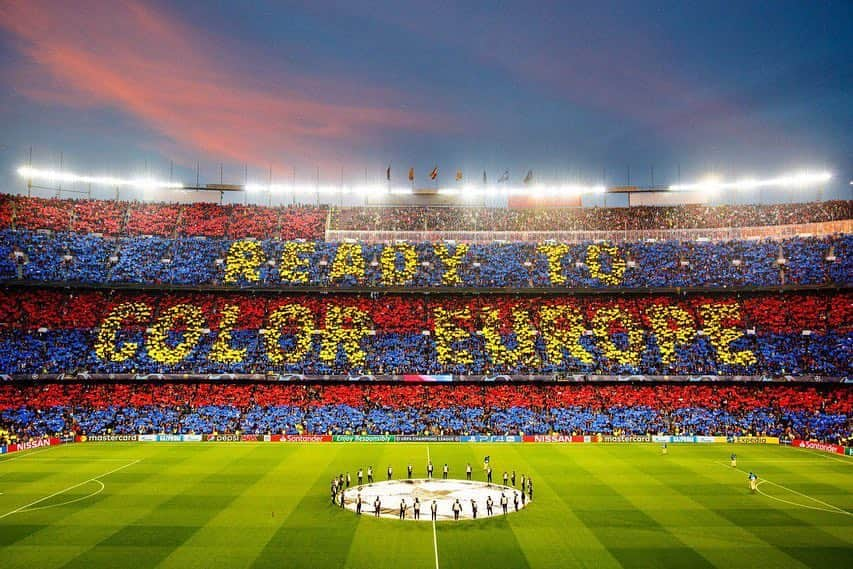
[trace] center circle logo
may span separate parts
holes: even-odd
[[[498,484],[488,484],[483,482],[453,479],[410,479],[383,481],[348,488],[344,492],[344,508],[357,513],[358,498],[361,497],[361,515],[388,518],[431,522],[433,502],[436,509],[435,521],[457,520],[456,509],[460,520],[480,519],[514,513],[526,507],[531,501],[520,489]],[[420,505],[420,516],[416,517],[414,505],[416,497]],[[376,509],[377,497],[379,501],[378,516]],[[489,506],[491,497],[491,513]]]

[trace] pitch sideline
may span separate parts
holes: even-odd
[[[17,460],[28,457],[58,448],[63,445],[56,445],[43,448],[39,448],[30,450],[19,451],[4,457],[0,457],[0,464],[11,462]]]

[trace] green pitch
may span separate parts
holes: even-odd
[[[85,569],[116,567],[222,568],[235,567],[493,568],[516,567],[749,567],[844,567],[853,552],[853,459],[790,448],[724,445],[690,446],[671,445],[665,457],[657,445],[301,444],[243,443],[87,443],[0,457],[0,565],[3,569],[71,567]],[[527,509],[504,518],[459,522],[402,522],[356,515],[329,505],[329,480],[335,474],[373,465],[380,480],[391,463],[398,478],[410,461],[423,477],[428,451],[439,474],[442,463],[450,463],[452,477],[464,478],[464,464],[470,461],[481,480],[483,455],[491,455],[497,482],[505,468],[534,477],[535,500]],[[749,494],[746,471],[753,470],[763,479],[758,495]],[[730,452],[738,452],[738,471],[727,464]]]

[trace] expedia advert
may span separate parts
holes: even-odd
[[[725,440],[729,443],[736,444],[766,444],[779,445],[779,437],[751,436],[730,436]]]

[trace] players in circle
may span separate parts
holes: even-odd
[[[497,488],[501,495],[493,497],[490,492],[484,501],[486,518],[493,516],[496,498],[504,515],[509,513],[509,503],[512,498],[513,511],[517,512],[533,499],[533,480],[525,473],[521,473],[520,486],[516,486],[517,479],[516,470],[504,470],[502,474],[503,488]],[[363,497],[365,470],[360,466],[356,471],[357,486],[353,488],[356,497],[347,498],[345,494],[353,485],[353,476],[348,472],[332,477],[330,488],[331,503],[344,509],[348,506],[360,517],[365,504],[371,499]],[[420,520],[422,502],[419,496],[414,496],[412,504],[407,504],[406,497],[401,497],[398,512],[398,519],[405,520],[411,507],[412,520]],[[450,505],[450,513],[456,521],[466,517],[469,512],[459,497],[455,497]],[[475,496],[466,499],[470,506],[470,519],[479,519],[479,504]],[[492,487],[492,467],[488,455],[484,460],[483,468],[488,486]],[[376,495],[373,499],[374,517],[382,517],[382,496]],[[437,500],[432,499],[429,505],[432,521],[437,521],[440,505]],[[473,482],[474,474],[471,462],[466,462],[465,467],[465,480]],[[369,465],[366,470],[367,484],[375,483],[373,466]],[[442,480],[449,480],[450,464],[442,463]],[[434,472],[434,464],[429,459],[426,469],[427,478],[432,479]],[[407,479],[412,480],[414,475],[412,463],[408,463],[406,467]],[[386,480],[393,481],[393,467],[390,463],[386,470]],[[757,480],[751,477],[750,488],[754,493]]]

